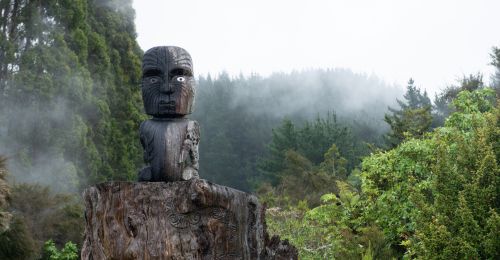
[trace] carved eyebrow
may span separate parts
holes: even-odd
[[[183,68],[177,68],[170,70],[169,75],[172,76],[192,76],[192,74],[190,70]]]
[[[150,69],[146,70],[143,74],[143,77],[158,76],[160,76],[162,74],[161,70],[157,69]]]

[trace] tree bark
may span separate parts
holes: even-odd
[[[125,182],[109,182],[90,187],[84,191],[86,225],[85,238],[81,255],[82,259],[297,259],[297,250],[286,241],[281,241],[276,237],[269,239],[265,229],[265,208],[261,206],[255,196],[223,186],[217,185],[201,179],[193,179],[188,181],[170,182],[143,182],[139,183]]]

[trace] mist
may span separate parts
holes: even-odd
[[[437,3],[426,1],[337,1],[309,4],[291,1],[134,1],[138,19],[131,0],[94,0],[50,1],[0,0],[0,156],[7,158],[7,181],[0,197],[10,198],[0,205],[0,212],[14,216],[9,237],[0,232],[0,237],[20,243],[0,247],[0,259],[39,259],[45,242],[53,239],[60,249],[69,240],[82,245],[85,214],[81,191],[99,183],[117,181],[136,182],[139,170],[145,166],[139,135],[139,125],[150,117],[144,113],[141,92],[141,59],[144,51],[154,46],[168,45],[184,47],[192,56],[197,79],[194,113],[185,117],[200,122],[199,171],[200,178],[257,195],[262,203],[269,199],[294,211],[285,217],[321,215],[336,225],[327,226],[307,217],[293,224],[335,230],[330,234],[322,232],[330,246],[341,245],[338,234],[346,235],[357,255],[385,259],[366,250],[387,249],[391,245],[400,251],[408,242],[418,223],[434,223],[425,219],[410,223],[407,217],[417,203],[407,204],[410,200],[400,194],[411,194],[420,188],[422,198],[433,200],[439,193],[429,195],[430,180],[437,172],[458,178],[439,178],[456,188],[452,180],[466,179],[480,172],[488,179],[496,148],[494,124],[486,126],[470,150],[462,143],[473,132],[438,130],[455,110],[450,105],[462,89],[466,95],[487,91],[483,81],[494,71],[492,82],[500,96],[500,48],[491,48],[499,43],[497,7],[498,3],[447,0]],[[459,209],[469,218],[471,212],[487,211],[464,207],[489,199],[471,201],[463,191],[455,190],[448,201],[458,201],[446,213]],[[411,89],[420,102],[420,90],[433,94],[446,87],[431,104],[425,93],[425,101],[412,108],[404,104]],[[308,214],[324,194],[330,194],[325,202],[332,214]],[[387,192],[388,182],[402,181],[383,200],[375,201],[370,193]],[[477,170],[456,174],[456,162],[467,166],[478,165]],[[19,251],[25,256],[4,257],[2,250]],[[454,79],[477,71],[481,73],[463,80],[453,86]],[[424,181],[414,190],[415,180],[406,178],[413,174]],[[458,160],[454,154],[470,155],[471,162]],[[386,142],[396,130],[401,138],[392,143]],[[417,89],[406,85],[410,77],[414,77]],[[301,232],[310,234],[315,247],[318,232]],[[461,151],[481,151],[479,157]],[[362,184],[377,184],[381,186],[365,189]],[[313,204],[307,202],[309,195],[315,192]],[[491,209],[491,205],[483,204],[478,209]],[[380,214],[372,210],[372,206],[382,208]],[[449,139],[437,135],[452,133]],[[472,242],[487,241],[479,236]],[[414,127],[415,136],[406,135]],[[494,115],[483,114],[485,121]],[[464,223],[457,222],[452,231]]]
[[[356,73],[346,69],[318,69],[298,71],[287,73],[274,73],[267,77],[256,74],[249,76],[234,76],[224,73],[214,76],[200,76],[198,80],[194,113],[190,117],[199,121],[201,129],[200,154],[200,172],[203,177],[218,183],[245,190],[251,190],[252,179],[259,174],[259,160],[268,154],[268,146],[273,134],[273,129],[279,127],[285,118],[290,119],[299,128],[305,123],[333,115],[341,126],[348,127],[350,131],[359,142],[382,144],[382,136],[389,128],[383,119],[388,107],[396,105],[396,100],[401,98],[403,93],[401,86],[387,84],[376,76]]]
[[[55,98],[54,104],[45,104],[41,106],[33,104],[25,106],[19,103],[10,105],[8,110],[4,109],[0,115],[0,153],[8,157],[9,180],[13,183],[24,183],[39,184],[51,187],[52,191],[58,193],[77,192],[79,185],[76,167],[80,162],[67,160],[63,154],[68,153],[74,153],[78,151],[69,151],[63,147],[65,143],[78,143],[77,136],[71,135],[75,113],[68,105],[68,101],[62,98]]]
[[[278,118],[293,115],[309,117],[329,111],[334,110],[340,115],[354,115],[366,111],[370,111],[379,116],[386,106],[394,103],[395,98],[402,96],[402,86],[390,85],[375,76],[355,73],[348,69],[319,69],[315,70],[306,70],[289,73],[276,73],[264,78],[257,76],[249,78],[251,86],[244,86],[242,82],[237,82],[235,88],[237,89],[232,106],[244,105],[257,114],[267,114]],[[260,107],[257,103],[261,102]]]

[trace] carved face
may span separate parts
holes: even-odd
[[[149,49],[144,55],[142,69],[142,94],[146,113],[155,117],[180,117],[191,113],[194,100],[194,82],[191,57],[188,52],[179,47],[169,46],[162,46]]]

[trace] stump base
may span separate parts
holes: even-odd
[[[103,183],[90,187],[84,191],[86,225],[85,238],[81,255],[82,259],[297,259],[297,249],[275,237],[269,239],[265,229],[264,209],[255,196],[223,186],[214,184],[202,179],[167,183],[161,182],[113,182]]]

